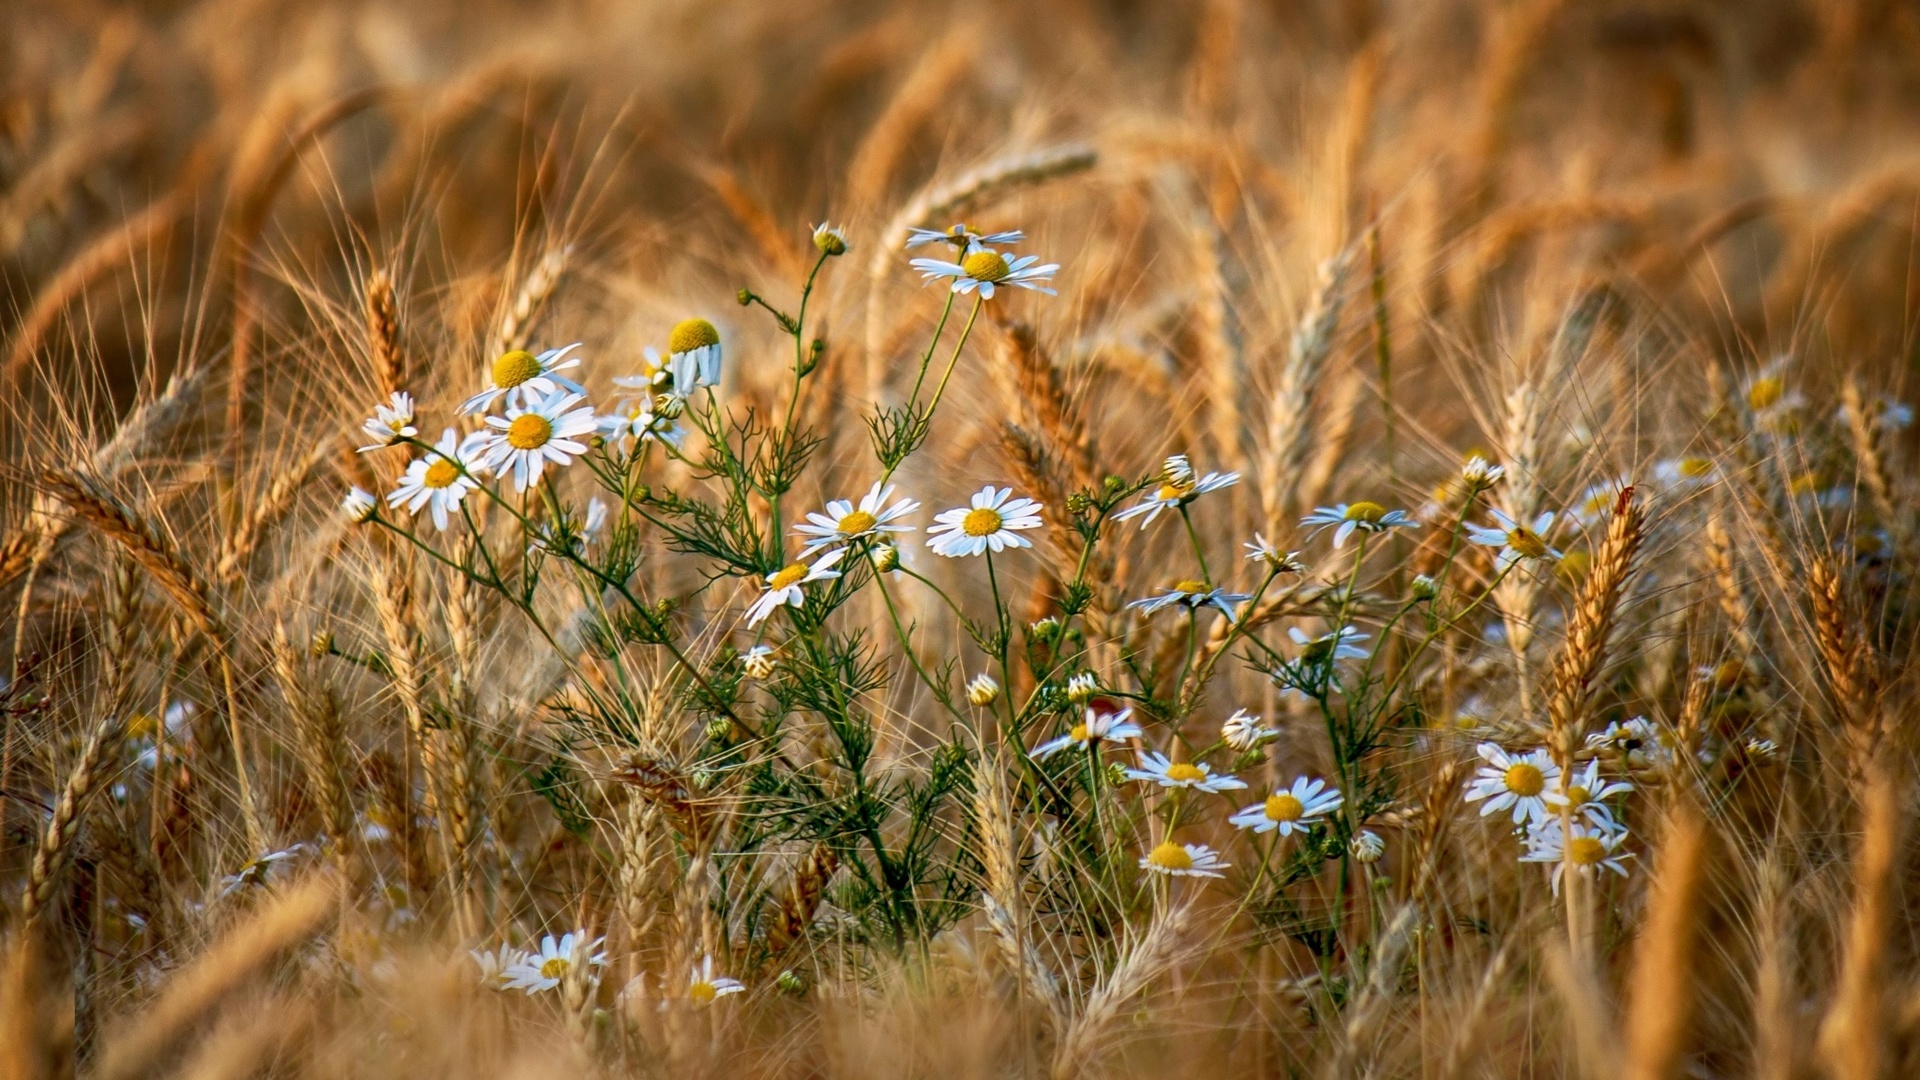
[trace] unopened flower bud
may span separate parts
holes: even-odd
[[[1097,678],[1093,673],[1085,672],[1073,676],[1069,679],[1066,691],[1068,699],[1075,704],[1084,704],[1097,694],[1099,687]]]
[[[1409,588],[1410,593],[1414,600],[1422,602],[1429,601],[1435,598],[1439,592],[1438,583],[1429,575],[1421,574],[1415,576],[1410,583]]]
[[[1349,843],[1350,853],[1355,860],[1364,864],[1376,863],[1385,853],[1385,841],[1371,830],[1364,830],[1354,836]]]

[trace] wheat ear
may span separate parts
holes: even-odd
[[[1671,820],[1660,848],[1659,867],[1648,912],[1635,952],[1633,972],[1628,984],[1634,989],[1626,1014],[1624,1080],[1666,1080],[1675,1076],[1693,1000],[1691,954],[1696,922],[1696,899],[1701,881],[1703,830],[1697,816],[1690,808],[1682,808]]]
[[[1322,263],[1314,296],[1296,323],[1268,408],[1266,434],[1260,465],[1261,494],[1268,532],[1277,536],[1290,511],[1297,507],[1297,485],[1313,448],[1312,401],[1323,370],[1334,349],[1344,298],[1344,288],[1352,261],[1352,251],[1345,251]]]
[[[353,816],[349,793],[343,779],[349,775],[344,722],[333,696],[326,688],[311,686],[305,671],[305,657],[290,642],[283,624],[276,623],[269,644],[273,675],[289,707],[298,739],[299,758],[329,838],[334,842],[337,857],[345,854],[347,838],[351,835]]]
[[[1820,1025],[1818,1048],[1835,1080],[1877,1080],[1885,1074],[1887,935],[1896,914],[1893,887],[1899,846],[1900,816],[1898,789],[1889,775],[1876,770],[1865,782],[1863,832],[1854,866],[1855,884],[1853,902],[1844,939],[1839,977],[1834,997]]]
[[[1096,1063],[1103,1034],[1119,1015],[1121,1008],[1172,967],[1176,949],[1191,907],[1184,905],[1162,907],[1144,930],[1131,935],[1117,962],[1086,1000],[1085,1005],[1059,1035],[1049,1071],[1053,1080],[1068,1080],[1085,1075]]]
[[[406,388],[406,364],[394,286],[391,275],[384,269],[378,269],[371,274],[365,287],[364,309],[369,352],[378,384],[383,395],[389,395]]]
[[[489,342],[488,358],[499,356],[507,351],[526,348],[537,322],[560,283],[567,269],[573,248],[569,245],[550,249],[535,263],[501,317],[498,329]]]
[[[1608,643],[1624,590],[1634,570],[1636,556],[1645,537],[1643,513],[1635,502],[1635,489],[1629,485],[1617,496],[1607,528],[1571,617],[1565,639],[1552,667],[1548,705],[1551,750],[1564,771],[1570,769],[1591,705],[1595,681],[1605,664]]]

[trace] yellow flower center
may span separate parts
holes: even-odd
[[[426,487],[434,489],[443,489],[452,485],[459,478],[459,468],[443,457],[432,462],[424,472],[423,482]]]
[[[1287,791],[1271,795],[1266,799],[1264,812],[1266,819],[1277,822],[1290,822],[1299,820],[1305,809],[1302,801]]]
[[[1206,775],[1204,771],[1191,763],[1183,762],[1177,762],[1168,766],[1165,771],[1165,775],[1168,779],[1181,782],[1192,783],[1204,781]]]
[[[1507,545],[1524,557],[1531,558],[1542,558],[1548,554],[1547,546],[1541,537],[1529,529],[1522,526],[1516,526],[1507,533]]]
[[[721,343],[719,333],[711,322],[698,318],[690,318],[677,323],[670,333],[668,343],[670,353],[681,353]]]
[[[967,535],[973,537],[987,536],[999,531],[1003,523],[1003,517],[999,512],[990,508],[976,508],[968,512],[962,520],[962,531]]]
[[[1696,479],[1711,473],[1713,466],[1712,459],[1701,457],[1683,457],[1678,463],[1678,471],[1681,476],[1692,479]]]
[[[1544,774],[1540,768],[1528,762],[1516,762],[1509,766],[1504,775],[1504,784],[1511,793],[1523,797],[1537,797],[1544,789]]]
[[[514,350],[501,355],[492,365],[492,379],[495,386],[504,389],[513,389],[542,374],[542,365],[536,356],[524,350]]]
[[[1161,870],[1174,871],[1191,870],[1194,864],[1192,857],[1182,845],[1169,841],[1157,845],[1149,854],[1148,861],[1150,865]]]
[[[1580,785],[1572,785],[1566,793],[1570,804],[1574,807],[1584,806],[1591,801],[1591,794],[1588,789]]]
[[[1777,404],[1784,395],[1785,389],[1784,381],[1779,376],[1768,376],[1756,380],[1750,385],[1747,396],[1748,403],[1754,410],[1763,410]]]
[[[560,956],[555,956],[544,961],[541,965],[539,970],[542,977],[555,979],[564,978],[570,969],[570,962],[568,958]]]
[[[963,258],[961,266],[968,276],[976,280],[986,282],[997,282],[1006,278],[1010,272],[1010,268],[1006,260],[997,252],[983,249],[972,252]]]
[[[1082,743],[1089,742],[1092,736],[1086,723],[1075,724],[1069,733],[1069,739],[1075,742]]]
[[[1580,866],[1590,866],[1603,861],[1607,854],[1605,846],[1598,838],[1590,836],[1576,836],[1566,847],[1566,856],[1568,861]]]
[[[1383,505],[1369,501],[1360,501],[1348,506],[1343,516],[1346,521],[1362,522],[1371,524],[1379,522],[1387,512]]]
[[[803,579],[808,574],[808,566],[797,562],[783,568],[772,576],[769,580],[769,589],[778,590],[786,588]]]
[[[704,1004],[709,1004],[716,999],[717,991],[713,983],[706,981],[692,983],[689,989],[689,996],[692,1000]]]
[[[1156,493],[1156,497],[1159,501],[1168,502],[1174,502],[1185,498],[1190,490],[1189,486],[1170,483],[1160,485]]]
[[[1203,582],[1190,579],[1185,579],[1176,582],[1171,586],[1172,590],[1184,593],[1205,593],[1209,591],[1207,585]]]
[[[866,532],[874,527],[878,522],[876,516],[864,510],[855,510],[840,519],[836,528],[842,533],[850,536]]]
[[[537,414],[527,413],[514,419],[507,430],[506,440],[513,448],[521,450],[533,450],[545,445],[551,439],[553,432],[553,424],[544,417]]]

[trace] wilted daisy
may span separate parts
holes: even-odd
[[[914,499],[903,499],[888,506],[884,505],[894,490],[892,484],[883,488],[877,480],[857,506],[846,500],[832,500],[825,505],[826,514],[807,513],[807,524],[797,524],[794,532],[812,537],[804,543],[808,549],[865,538],[876,538],[884,534],[913,531],[914,526],[892,523],[919,510],[920,504]]]
[[[830,257],[844,255],[851,248],[844,227],[831,225],[824,222],[812,227],[812,241],[817,250]]]
[[[923,280],[952,279],[951,290],[955,293],[970,293],[977,289],[983,298],[991,298],[999,286],[1014,286],[1056,296],[1056,291],[1045,284],[1059,268],[1058,264],[1033,265],[1039,260],[1037,256],[1018,256],[1011,260],[989,247],[971,247],[956,262],[926,258],[912,259],[911,265],[922,272]]]
[[[1259,833],[1277,831],[1281,837],[1308,830],[1321,819],[1341,806],[1344,798],[1338,789],[1329,788],[1325,780],[1297,777],[1289,788],[1271,794],[1261,803],[1246,807],[1228,820],[1237,827]]]
[[[575,343],[558,349],[544,351],[536,355],[525,350],[512,350],[500,356],[489,368],[489,387],[462,404],[459,411],[464,415],[483,412],[504,396],[506,406],[527,405],[565,389],[584,396],[585,389],[579,384],[554,372],[579,366],[580,358],[567,356],[579,345]]]
[[[1242,708],[1236,710],[1222,725],[1221,738],[1230,748],[1238,752],[1247,752],[1279,736],[1278,732],[1266,726],[1262,718]]]
[[[1199,608],[1210,606],[1217,608],[1231,621],[1236,618],[1234,606],[1251,598],[1251,594],[1230,592],[1224,588],[1209,587],[1206,583],[1194,580],[1182,580],[1165,587],[1159,595],[1131,601],[1127,606],[1149,615],[1169,606],[1183,605],[1196,612]]]
[[[576,439],[594,432],[599,424],[590,406],[575,407],[583,400],[580,393],[559,390],[522,408],[509,407],[506,416],[488,416],[485,423],[493,430],[485,434],[485,466],[503,477],[511,469],[516,491],[524,491],[538,482],[548,462],[563,468],[588,450],[587,444]]]
[[[745,991],[744,984],[733,978],[714,976],[712,955],[705,955],[699,964],[693,965],[690,970],[687,994],[688,998],[698,1004],[705,1005],[713,1003],[717,998]]]
[[[670,332],[668,341],[669,361],[672,373],[672,392],[679,397],[689,397],[696,388],[715,386],[719,384],[722,355],[720,334],[708,319],[690,318],[677,323]]]
[[[1170,876],[1224,878],[1219,871],[1232,866],[1219,860],[1218,854],[1206,845],[1181,844],[1166,840],[1155,847],[1139,860],[1139,867],[1154,873]]]
[[[1577,821],[1571,824],[1571,840],[1563,840],[1562,822],[1556,818],[1528,830],[1524,840],[1526,850],[1519,861],[1554,864],[1553,889],[1557,895],[1567,866],[1571,864],[1577,871],[1590,874],[1601,868],[1624,877],[1628,874],[1624,861],[1633,855],[1619,850],[1627,837],[1626,831],[1590,826]]]
[[[1066,734],[1036,747],[1031,754],[1036,758],[1046,758],[1062,750],[1077,747],[1095,747],[1102,740],[1112,741],[1142,735],[1142,729],[1136,724],[1130,722],[1131,709],[1124,709],[1116,713],[1105,713],[1092,708],[1087,708],[1082,723],[1077,724]]]
[[[964,223],[958,223],[944,231],[910,227],[905,247],[910,248],[934,242],[945,242],[959,251],[965,251],[985,245],[1018,243],[1024,240],[1025,234],[1020,230],[1014,230],[983,234],[975,232]]]
[[[483,432],[470,433],[463,441],[454,429],[447,428],[432,451],[412,461],[387,500],[390,507],[416,514],[427,507],[438,530],[445,531],[449,526],[451,511],[460,507],[466,494],[478,486],[473,474],[484,470],[483,457],[487,439]]]
[[[798,560],[773,573],[766,575],[767,588],[748,608],[747,614],[749,626],[758,625],[781,606],[800,607],[804,602],[803,586],[813,582],[838,578],[842,573],[832,568],[845,556],[845,549],[837,549],[823,555],[810,566]]]
[[[1616,794],[1630,793],[1633,789],[1632,785],[1624,782],[1606,780],[1600,776],[1600,761],[1590,758],[1583,770],[1578,768],[1568,777],[1569,782],[1562,790],[1563,800],[1576,818],[1584,818],[1596,827],[1613,829],[1617,824],[1604,800]]]
[[[1360,863],[1369,865],[1378,862],[1385,852],[1385,842],[1378,834],[1370,830],[1362,830],[1351,838],[1348,845],[1349,851],[1353,858]]]
[[[1511,807],[1513,823],[1530,820],[1538,824],[1552,819],[1554,813],[1548,803],[1562,803],[1563,798],[1556,789],[1560,779],[1560,769],[1545,750],[1535,750],[1523,755],[1512,755],[1496,744],[1481,743],[1476,752],[1488,763],[1479,769],[1465,796],[1467,802],[1485,801],[1479,810],[1482,817]]]
[[[410,395],[401,391],[394,391],[391,396],[389,405],[376,406],[375,415],[363,422],[363,431],[378,441],[372,444],[358,448],[358,452],[364,453],[392,446],[418,434],[414,422],[414,402]]]
[[[1504,466],[1490,463],[1486,458],[1476,453],[1469,456],[1463,464],[1460,471],[1461,480],[1473,491],[1483,491],[1496,485],[1504,476]]]
[[[1038,528],[1041,524],[1039,513],[1044,505],[1027,498],[1009,499],[1011,488],[999,489],[989,485],[972,497],[970,508],[951,509],[936,515],[935,523],[929,530],[927,545],[938,554],[948,557],[977,556],[990,549],[997,553],[1009,547],[1032,547],[1031,541],[1018,535],[1018,531]]]
[[[493,989],[506,989],[506,970],[528,963],[531,953],[503,942],[495,952],[490,953],[483,950],[470,950],[469,954],[481,971],[479,981],[482,986]]]
[[[771,676],[775,668],[774,648],[764,645],[756,645],[740,656],[744,674],[750,678],[763,680]]]
[[[1252,542],[1243,542],[1243,546],[1248,549],[1247,559],[1259,562],[1269,565],[1278,573],[1304,574],[1307,568],[1299,551],[1282,552],[1261,534],[1256,531]]]
[[[353,486],[340,504],[341,511],[350,521],[356,524],[366,523],[373,518],[377,509],[378,502],[375,496],[357,486]]]
[[[1369,653],[1357,644],[1370,636],[1350,626],[1323,635],[1309,636],[1296,627],[1289,627],[1288,636],[1301,650],[1300,660],[1304,663],[1314,665],[1334,662],[1345,659],[1365,659]]]
[[[997,701],[1000,695],[1000,687],[997,681],[989,674],[982,672],[969,681],[966,687],[966,695],[968,702],[977,707],[986,707]]]
[[[1496,559],[1503,568],[1524,559],[1544,559],[1555,562],[1562,557],[1562,552],[1546,543],[1544,536],[1551,527],[1555,514],[1551,511],[1545,511],[1537,515],[1530,524],[1523,525],[1496,507],[1488,509],[1498,528],[1468,525],[1469,538],[1473,544],[1501,548]]]
[[[504,989],[520,989],[530,996],[556,988],[576,972],[591,973],[592,968],[605,966],[605,952],[594,952],[604,942],[603,938],[590,939],[586,931],[576,930],[557,939],[550,934],[544,936],[537,951],[527,955],[523,961],[503,970]]]
[[[1309,536],[1331,526],[1335,528],[1333,546],[1340,549],[1355,530],[1373,533],[1382,532],[1392,528],[1412,526],[1418,522],[1404,510],[1388,510],[1380,504],[1368,500],[1350,504],[1344,503],[1329,507],[1319,507],[1301,520],[1302,525],[1318,526]]]
[[[1150,751],[1144,755],[1140,768],[1128,768],[1124,773],[1128,779],[1152,782],[1164,787],[1193,789],[1213,793],[1246,788],[1245,782],[1229,775],[1213,776],[1207,763],[1175,762],[1162,753]]]
[[[1186,455],[1175,455],[1168,458],[1163,471],[1161,485],[1142,493],[1139,503],[1114,515],[1114,520],[1121,521],[1143,516],[1142,530],[1151,524],[1163,510],[1183,507],[1201,495],[1231,486],[1240,480],[1239,473],[1210,472],[1196,479]]]

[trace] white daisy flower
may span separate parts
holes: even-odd
[[[1782,356],[1770,361],[1745,380],[1742,387],[1742,400],[1757,417],[1799,409],[1806,401],[1802,393],[1789,387],[1786,376],[1790,358]]]
[[[1416,519],[1403,510],[1388,510],[1380,504],[1368,500],[1349,504],[1344,503],[1329,507],[1319,507],[1302,519],[1301,524],[1318,526],[1310,536],[1329,527],[1335,527],[1333,546],[1340,549],[1352,533],[1357,530],[1373,533],[1417,524]]]
[[[949,510],[936,515],[935,523],[929,530],[927,545],[938,554],[948,557],[977,556],[988,550],[998,553],[1010,547],[1031,547],[1033,543],[1016,532],[1040,527],[1042,504],[1027,498],[1009,499],[1011,488],[997,489],[990,484],[972,497],[970,507]]]
[[[673,415],[659,408],[660,398],[645,397],[622,402],[614,413],[601,415],[596,418],[597,428],[603,436],[623,450],[648,441],[657,441],[675,447],[680,446],[684,436]]]
[[[1246,807],[1228,820],[1237,827],[1259,833],[1276,831],[1283,837],[1299,832],[1303,833],[1342,805],[1343,797],[1338,789],[1329,788],[1325,780],[1297,777],[1289,788],[1269,795],[1262,803]]]
[[[394,391],[390,398],[390,405],[376,405],[375,415],[363,422],[363,431],[378,441],[372,444],[358,448],[358,452],[364,453],[392,446],[418,434],[414,422],[414,402],[410,395],[402,391]]]
[[[672,374],[672,392],[681,398],[689,397],[696,388],[717,386],[720,380],[722,352],[719,332],[711,322],[698,318],[688,318],[675,325],[668,336],[669,362]]]
[[[1553,511],[1543,511],[1530,524],[1522,525],[1499,509],[1490,507],[1488,512],[1499,527],[1491,528],[1471,525],[1467,527],[1471,542],[1478,545],[1501,548],[1496,559],[1503,568],[1525,559],[1543,559],[1556,562],[1564,556],[1561,551],[1548,545],[1544,538],[1555,517]]]
[[[1158,845],[1138,861],[1142,869],[1165,876],[1223,878],[1219,871],[1232,866],[1219,860],[1219,855],[1206,845],[1183,844],[1167,841]]]
[[[1243,542],[1243,547],[1248,549],[1247,559],[1269,565],[1277,572],[1286,573],[1304,574],[1307,568],[1302,558],[1302,552],[1296,551],[1282,552],[1261,534],[1256,531],[1252,542]]]
[[[1201,495],[1231,486],[1240,480],[1239,473],[1210,472],[1196,480],[1186,455],[1175,455],[1168,459],[1163,469],[1162,482],[1158,487],[1142,493],[1139,503],[1114,515],[1114,520],[1121,521],[1143,516],[1142,529],[1150,525],[1162,511],[1185,506]]]
[[[800,607],[804,602],[803,586],[813,582],[838,578],[842,572],[832,568],[845,556],[845,549],[837,549],[823,555],[810,566],[799,560],[773,573],[766,575],[767,588],[749,607],[747,613],[749,626],[756,626],[781,606]]]
[[[964,224],[955,224],[949,230],[941,231],[910,227],[905,247],[910,248],[934,242],[945,242],[959,251],[970,250],[984,245],[1021,243],[1026,237],[1023,231],[1015,230],[983,234],[975,232]]]
[[[1654,464],[1653,475],[1655,482],[1667,490],[1688,490],[1700,487],[1712,480],[1716,469],[1716,464],[1712,458],[1694,455],[1662,460]]]
[[[1254,749],[1266,742],[1279,737],[1279,732],[1267,726],[1261,717],[1240,707],[1222,724],[1221,738],[1232,750],[1243,753]]]
[[[466,494],[479,486],[473,475],[484,471],[483,455],[486,436],[480,432],[471,433],[463,441],[454,428],[446,428],[433,451],[411,461],[394,490],[387,495],[388,506],[415,514],[428,507],[437,530],[445,531],[449,527],[450,513],[461,506]]]
[[[774,648],[764,645],[755,645],[740,657],[744,674],[749,678],[763,680],[771,676],[775,667]]]
[[[377,510],[378,501],[374,495],[354,485],[340,504],[341,511],[352,523],[363,524],[373,519]]]
[[[501,477],[512,471],[516,491],[524,491],[538,482],[548,462],[563,468],[588,450],[587,444],[576,439],[594,432],[599,424],[590,406],[573,407],[583,400],[579,393],[560,390],[531,403],[525,408],[509,407],[505,417],[487,416],[485,422],[492,431],[485,433],[485,465]]]
[[[1088,707],[1083,722],[1077,724],[1066,734],[1036,747],[1032,752],[1033,758],[1042,759],[1066,749],[1084,746],[1097,749],[1097,745],[1101,740],[1113,741],[1140,736],[1143,731],[1138,725],[1130,722],[1131,709],[1124,709],[1116,713],[1104,713]]]
[[[1633,854],[1619,850],[1627,837],[1626,831],[1590,826],[1577,821],[1571,825],[1571,839],[1563,841],[1562,822],[1556,818],[1529,830],[1524,839],[1526,851],[1519,859],[1523,862],[1554,864],[1553,889],[1557,896],[1567,866],[1571,865],[1579,872],[1590,875],[1599,870],[1608,870],[1624,878],[1628,873],[1625,863]]]
[[[989,674],[982,672],[969,681],[965,689],[966,697],[970,704],[983,708],[993,704],[1000,697],[1000,687],[997,681]]]
[[[469,954],[480,970],[479,985],[496,990],[505,989],[505,973],[508,969],[528,962],[531,954],[503,942],[495,952],[490,953],[483,950],[470,950]]]
[[[1596,827],[1606,829],[1617,828],[1617,823],[1604,801],[1613,795],[1633,792],[1633,786],[1629,783],[1605,780],[1600,774],[1600,761],[1591,758],[1582,770],[1578,768],[1566,778],[1570,781],[1562,789],[1563,800],[1576,818],[1584,819]]]
[[[1251,598],[1251,594],[1230,592],[1224,588],[1211,588],[1203,582],[1192,580],[1182,580],[1164,588],[1159,595],[1131,601],[1126,605],[1130,609],[1138,609],[1144,614],[1150,615],[1172,605],[1183,605],[1196,612],[1203,607],[1210,606],[1219,609],[1231,622],[1237,618],[1234,606]]]
[[[575,343],[559,349],[547,350],[536,355],[525,350],[511,350],[494,361],[490,369],[488,387],[462,404],[458,412],[464,414],[482,413],[504,396],[506,407],[528,406],[543,397],[554,395],[564,389],[583,396],[586,390],[579,383],[554,373],[580,365],[580,358],[567,356],[580,345]]]
[[[736,979],[714,976],[712,955],[705,955],[699,964],[693,965],[689,975],[687,995],[690,1000],[701,1005],[710,1005],[718,998],[745,991],[745,985]]]
[[[1069,678],[1065,691],[1068,700],[1076,704],[1084,704],[1096,695],[1099,689],[1098,677],[1093,672],[1082,672]]]
[[[1385,852],[1385,840],[1375,832],[1364,829],[1350,839],[1348,847],[1353,858],[1360,863],[1369,865],[1378,862]]]
[[[1365,659],[1369,654],[1366,650],[1358,646],[1358,642],[1367,640],[1370,636],[1350,626],[1311,638],[1295,626],[1288,629],[1289,638],[1301,649],[1300,661],[1307,664],[1331,663],[1346,659]]]
[[[992,248],[976,247],[968,250],[958,263],[926,258],[912,259],[911,265],[922,272],[924,281],[952,278],[951,290],[956,293],[970,293],[977,289],[983,298],[992,298],[997,287],[1012,286],[1055,295],[1056,291],[1046,285],[1059,268],[1058,264],[1033,265],[1039,260],[1037,256],[1020,256],[1010,260]]]
[[[1214,793],[1245,788],[1246,783],[1230,775],[1213,776],[1207,763],[1173,762],[1165,754],[1149,751],[1144,755],[1141,768],[1127,768],[1123,774],[1129,779],[1152,782],[1168,788],[1186,788]]]
[[[1504,476],[1504,466],[1490,463],[1480,454],[1473,454],[1468,457],[1461,467],[1460,474],[1462,481],[1475,491],[1483,491],[1496,485]]]
[[[526,955],[524,960],[503,970],[503,989],[524,991],[529,996],[557,988],[577,971],[591,977],[593,968],[605,966],[605,952],[595,952],[605,938],[589,939],[586,930],[576,930],[557,939],[550,934],[544,936],[537,951]]]
[[[813,227],[812,240],[816,249],[827,256],[834,257],[845,255],[851,246],[843,226],[836,226],[823,222]]]
[[[1625,721],[1612,721],[1603,731],[1587,735],[1585,742],[1586,748],[1610,751],[1620,756],[1629,769],[1638,770],[1663,767],[1673,760],[1671,735],[1644,717],[1635,717]]]
[[[890,506],[883,505],[895,489],[891,484],[883,489],[878,480],[856,506],[847,500],[834,500],[826,503],[826,514],[807,513],[807,524],[797,524],[794,532],[812,537],[804,543],[808,549],[865,538],[877,538],[884,534],[910,532],[915,526],[892,523],[897,519],[916,512],[921,506],[915,499],[903,499]]]
[[[1485,801],[1479,810],[1482,817],[1511,807],[1513,823],[1518,824],[1524,821],[1541,823],[1554,819],[1552,806],[1564,804],[1564,797],[1557,790],[1561,776],[1560,769],[1544,749],[1538,749],[1523,755],[1512,755],[1494,743],[1480,743],[1476,751],[1488,764],[1479,769],[1465,796],[1467,802]]]
[[[1630,482],[1624,478],[1592,485],[1584,491],[1567,513],[1584,528],[1606,520],[1618,500],[1620,493]]]

